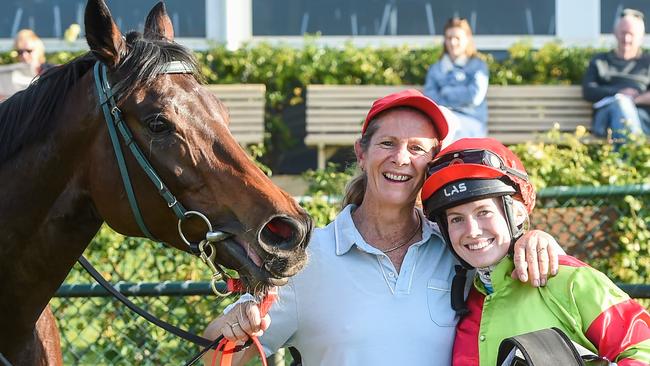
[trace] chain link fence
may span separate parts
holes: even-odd
[[[183,365],[198,352],[199,348],[160,329],[134,314],[112,297],[106,297],[104,292],[77,263],[51,303],[60,330],[65,365]],[[142,239],[125,238],[103,227],[85,254],[104,276],[112,282],[127,281],[131,284],[120,284],[120,290],[129,294],[132,301],[159,318],[196,334],[201,334],[206,325],[223,311],[224,307],[233,302],[234,296],[222,298],[213,295],[206,281],[211,274],[197,258]],[[536,211],[531,218],[531,227],[549,231],[569,253],[599,268],[616,258],[616,253],[635,244],[625,240],[631,222],[648,227],[650,223],[647,208],[650,201],[650,184],[619,187],[549,188],[539,192]],[[621,285],[634,298],[650,298],[650,285]],[[617,274],[607,273],[615,279]],[[132,283],[140,280],[148,283]]]

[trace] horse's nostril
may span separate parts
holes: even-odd
[[[299,239],[301,236],[300,231],[296,223],[292,219],[285,217],[274,217],[265,225],[260,234],[260,240],[265,244],[283,249],[290,249],[294,247],[299,243]]]
[[[278,236],[284,240],[288,240],[293,235],[292,231],[293,229],[290,224],[286,222],[279,218],[275,218],[268,222],[266,226],[273,234]]]

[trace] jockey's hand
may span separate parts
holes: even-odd
[[[558,262],[558,255],[566,254],[553,237],[545,232],[537,230],[530,230],[515,242],[513,258],[515,269],[512,273],[512,278],[518,279],[522,282],[530,282],[533,287],[545,286],[548,278],[557,274],[559,265]]]

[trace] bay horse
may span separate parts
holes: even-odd
[[[144,33],[131,32],[123,36],[103,0],[88,0],[85,12],[85,30],[90,52],[66,64],[51,69],[34,81],[31,86],[0,104],[0,236],[0,353],[14,365],[44,364],[40,354],[43,350],[35,324],[49,301],[103,222],[119,233],[129,236],[150,236],[173,247],[188,251],[188,241],[200,241],[206,237],[206,223],[228,235],[217,246],[214,262],[237,271],[250,291],[262,293],[272,285],[281,285],[304,266],[312,222],[307,213],[286,193],[272,183],[257,167],[228,131],[229,118],[226,107],[202,86],[195,59],[191,51],[173,41],[173,27],[161,2],[147,16]],[[111,128],[104,119],[103,110],[109,99],[115,99],[109,113],[120,118],[133,135],[132,141],[118,140],[117,149],[124,151],[124,160],[142,223],[129,205],[129,191],[122,179],[110,136]],[[154,187],[138,159],[127,152],[136,145],[166,186]],[[170,209],[181,205],[205,217],[192,216],[183,221],[182,236],[177,227],[180,219]],[[102,97],[96,84],[112,85],[106,96]],[[162,199],[159,192],[174,196],[173,203]],[[100,83],[98,70],[104,70],[106,80]]]

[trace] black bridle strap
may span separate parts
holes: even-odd
[[[202,347],[207,347],[203,352],[204,353],[215,346],[222,337],[219,337],[215,342],[186,331],[157,318],[151,314],[136,305],[116,289],[107,281],[103,277],[88,261],[83,255],[77,260],[87,272],[105,289],[113,296],[125,305],[131,310],[155,325],[177,336]]]

